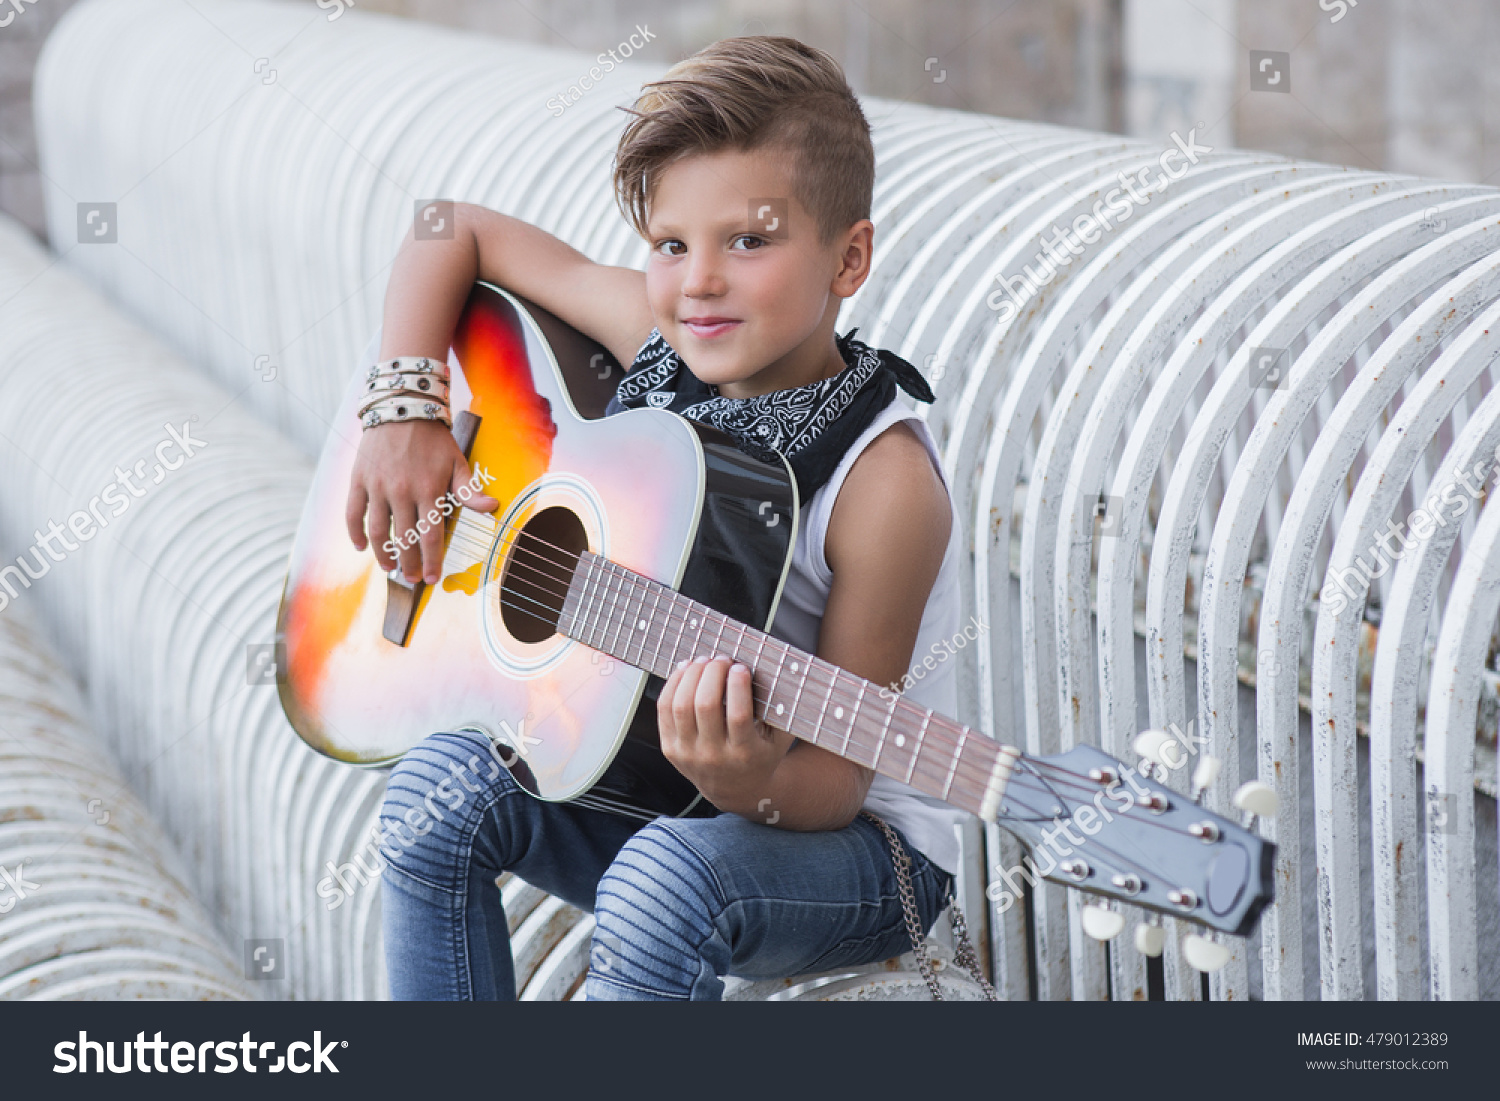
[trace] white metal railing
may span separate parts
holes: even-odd
[[[206,912],[183,885],[178,859],[89,728],[79,687],[36,633],[34,618],[12,608],[0,616],[0,866],[6,873],[0,896],[0,1001],[154,997],[220,1000],[254,997],[234,952],[228,950]]]
[[[1490,336],[1500,191],[1226,150],[1175,154],[1134,140],[868,99],[878,158],[875,269],[841,321],[919,365],[938,395],[927,414],[970,527],[974,562],[964,593],[996,626],[983,646],[960,651],[961,718],[1044,753],[1088,740],[1124,757],[1143,723],[1200,732],[1226,766],[1210,803],[1254,773],[1276,786],[1286,810],[1265,828],[1280,844],[1279,903],[1211,987],[1215,997],[1496,996],[1496,934],[1478,918],[1493,907],[1494,831],[1474,833],[1496,784],[1488,650],[1495,621],[1488,509],[1440,527],[1378,579],[1379,628],[1358,600],[1338,614],[1314,601],[1393,518],[1407,517],[1454,465],[1493,455]],[[213,23],[166,0],[84,0],[60,23],[39,64],[36,106],[51,233],[71,266],[217,378],[240,404],[315,453],[354,360],[379,319],[385,271],[418,200],[447,197],[502,209],[552,231],[600,262],[640,265],[646,254],[610,202],[607,171],[625,102],[663,66],[625,66],[558,118],[544,104],[589,64],[582,56],[369,16],[311,19],[306,6],[245,1],[206,6]],[[1051,886],[1033,894],[1030,931],[1020,906],[990,916],[995,981],[1007,996],[1128,998],[1145,993],[1146,967],[1127,935],[1105,949],[1080,936],[1075,899]],[[1014,864],[1018,846],[997,830],[967,831],[963,895],[975,926],[987,876]],[[117,201],[119,247],[78,246],[78,201]],[[1195,998],[1199,985],[1168,939],[1168,996]],[[1372,871],[1361,874],[1360,822],[1374,831]],[[1166,181],[1122,199],[1122,177]],[[1368,792],[1354,778],[1360,751],[1370,756]],[[1304,753],[1311,762],[1311,804],[1300,799]],[[1373,944],[1360,933],[1360,914],[1375,908]],[[1267,357],[1280,382],[1262,386]]]

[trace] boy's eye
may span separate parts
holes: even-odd
[[[758,236],[750,234],[744,234],[736,238],[736,244],[743,242],[751,242],[750,251],[756,250],[764,244],[764,240]]]
[[[673,246],[682,246],[682,242],[675,239],[666,239],[659,242],[656,247],[658,251],[670,256],[680,255],[680,253],[672,252],[671,250]]]

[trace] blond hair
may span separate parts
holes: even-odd
[[[620,137],[613,169],[615,196],[624,216],[641,236],[647,236],[648,205],[665,168],[687,156],[730,150],[764,150],[782,157],[791,177],[793,196],[815,217],[820,243],[827,245],[839,231],[870,216],[875,161],[868,122],[838,63],[828,53],[786,36],[747,36],[720,40],[673,66],[660,80],[646,83],[633,108],[620,108],[633,116]]]

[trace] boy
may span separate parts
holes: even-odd
[[[797,549],[771,633],[880,685],[903,684],[914,650],[956,633],[959,526],[924,423],[894,397],[896,383],[927,402],[932,394],[910,364],[834,332],[839,307],[870,275],[874,157],[866,119],[833,59],[790,38],[754,37],[718,41],[645,87],[620,142],[615,165],[616,197],[651,249],[646,272],[596,264],[544,231],[496,212],[458,203],[452,240],[405,242],[391,270],[380,355],[446,357],[454,326],[476,277],[534,300],[632,365],[609,409],[664,404],[787,455],[802,490]],[[944,906],[957,864],[956,809],[752,718],[750,672],[725,658],[703,659],[676,669],[661,688],[657,711],[662,754],[703,793],[712,816],[639,819],[574,802],[549,804],[527,796],[502,768],[384,872],[383,923],[393,997],[511,999],[517,996],[505,916],[493,881],[503,869],[596,915],[587,999],[719,999],[724,975],[778,977],[879,960],[909,948],[911,924],[925,932]],[[385,570],[398,564],[382,546],[389,528],[405,533],[428,504],[469,477],[467,465],[442,422],[379,423],[365,431],[353,477],[347,518],[355,546],[369,546]],[[383,817],[396,821],[484,746],[474,735],[437,733],[413,749],[391,774]],[[950,716],[955,709],[952,663],[942,663],[907,695]],[[439,580],[441,531],[398,553],[406,577]],[[889,836],[908,851],[915,908],[903,908]],[[492,499],[471,498],[468,507],[494,509]]]

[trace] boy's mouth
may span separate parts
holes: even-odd
[[[738,319],[712,316],[685,318],[682,323],[692,335],[701,339],[710,339],[727,333],[741,323]]]

